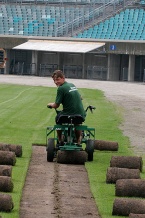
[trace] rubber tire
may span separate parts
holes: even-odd
[[[55,142],[54,138],[49,138],[48,140],[47,147],[46,152],[47,150],[47,161],[49,162],[53,162],[54,155],[55,149]]]
[[[88,161],[93,161],[94,145],[94,140],[90,139],[89,138],[86,142],[86,149],[85,149],[88,154]]]

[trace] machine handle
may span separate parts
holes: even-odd
[[[92,114],[93,112],[93,110],[97,108],[93,107],[95,106],[89,105],[86,110],[86,113],[89,108],[91,112]]]

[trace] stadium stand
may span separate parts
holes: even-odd
[[[144,9],[125,9],[127,10],[121,12],[113,17],[104,21],[97,25],[95,25],[92,29],[92,27],[87,30],[86,30],[83,32],[78,34],[76,37],[81,38],[92,38],[111,39],[115,39],[130,40],[128,39],[135,40],[145,40],[145,13]]]
[[[71,22],[71,20],[80,16],[84,16],[85,14],[90,12],[91,8],[85,7],[81,7],[67,6],[69,7],[59,6],[38,5],[16,4],[1,4],[0,11],[0,20],[1,34],[10,35],[18,35],[39,36],[55,36],[56,29],[60,26],[61,26],[66,23]]]
[[[19,39],[19,44],[14,40],[7,46],[4,40],[1,43],[1,47],[8,49],[7,52],[9,56],[7,68],[4,73],[8,71],[10,74],[50,76],[53,70],[59,68],[65,71],[67,77],[78,78],[98,79],[103,80],[119,80],[140,81],[143,77],[143,71],[145,74],[144,49],[144,45],[141,44],[145,38],[145,19],[144,0],[60,0],[62,1],[54,0],[0,0],[0,38],[4,35],[9,38],[15,39]],[[76,54],[71,53],[67,54],[62,48],[62,51],[43,50],[23,49],[16,50],[15,46],[26,42],[30,39],[49,40],[53,40],[52,38],[59,37],[63,40],[86,41],[103,42],[107,45],[100,49],[96,49],[89,52]],[[136,43],[128,43],[132,41]]]
[[[114,24],[119,24],[119,20],[117,21],[117,16],[108,20],[104,21],[106,19],[111,15],[116,13],[119,9],[123,11],[124,5],[124,1],[122,0],[108,1],[110,0],[86,0],[88,1],[80,0],[62,0],[61,4],[54,0],[35,0],[31,1],[23,0],[8,0],[2,1],[0,0],[0,34],[9,35],[39,36],[47,36],[51,37],[62,36],[75,36],[76,33],[79,32],[76,37],[83,38],[114,38],[119,37],[116,31],[113,27]],[[97,31],[93,31],[93,28],[96,28],[97,23],[100,23],[98,26],[99,27]],[[81,31],[89,27],[90,26],[92,27],[85,32]],[[130,0],[125,0],[126,4],[130,3]],[[120,38],[125,37],[125,35],[121,35]],[[121,19],[121,12],[118,19]],[[106,25],[102,25],[101,20]],[[129,21],[125,20],[124,23]],[[111,32],[110,28],[112,28],[112,32]]]

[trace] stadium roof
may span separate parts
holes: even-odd
[[[101,47],[105,45],[105,43],[95,42],[91,42],[73,41],[61,41],[53,40],[55,41],[49,40],[28,40],[28,41],[13,48],[13,49],[28,50],[44,51],[57,52],[63,52],[82,53],[86,53],[90,51],[94,50]]]

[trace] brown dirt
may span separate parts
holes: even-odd
[[[47,162],[46,153],[45,147],[37,146],[33,146],[32,156],[25,184],[23,191],[23,195],[21,203],[20,218],[53,218],[57,217],[62,218],[82,218],[80,217],[87,218],[91,217],[94,218],[99,218],[95,202],[92,195],[90,191],[88,178],[86,170],[83,165],[75,165],[59,164],[55,162]]]
[[[64,165],[55,163],[48,163],[46,160],[46,152],[44,147],[37,146],[33,146],[33,150],[32,157],[25,184],[21,203],[20,218],[53,218],[57,217],[68,218],[95,217],[99,217],[97,209],[94,200],[90,191],[87,173],[84,166],[74,165]],[[108,100],[112,101],[118,105],[119,109],[122,113],[124,120],[120,127],[126,136],[128,136],[130,140],[132,148],[137,155],[145,156],[145,152],[144,148],[145,140],[144,132],[145,126],[145,118],[144,120],[145,112],[145,87],[144,83],[115,82],[107,81],[76,80],[72,79],[66,79],[69,81],[74,83],[78,88],[89,88],[98,89],[103,91]],[[0,75],[0,83],[21,84],[38,86],[40,85],[48,87],[55,87],[55,86],[51,78],[25,76],[5,75]]]

